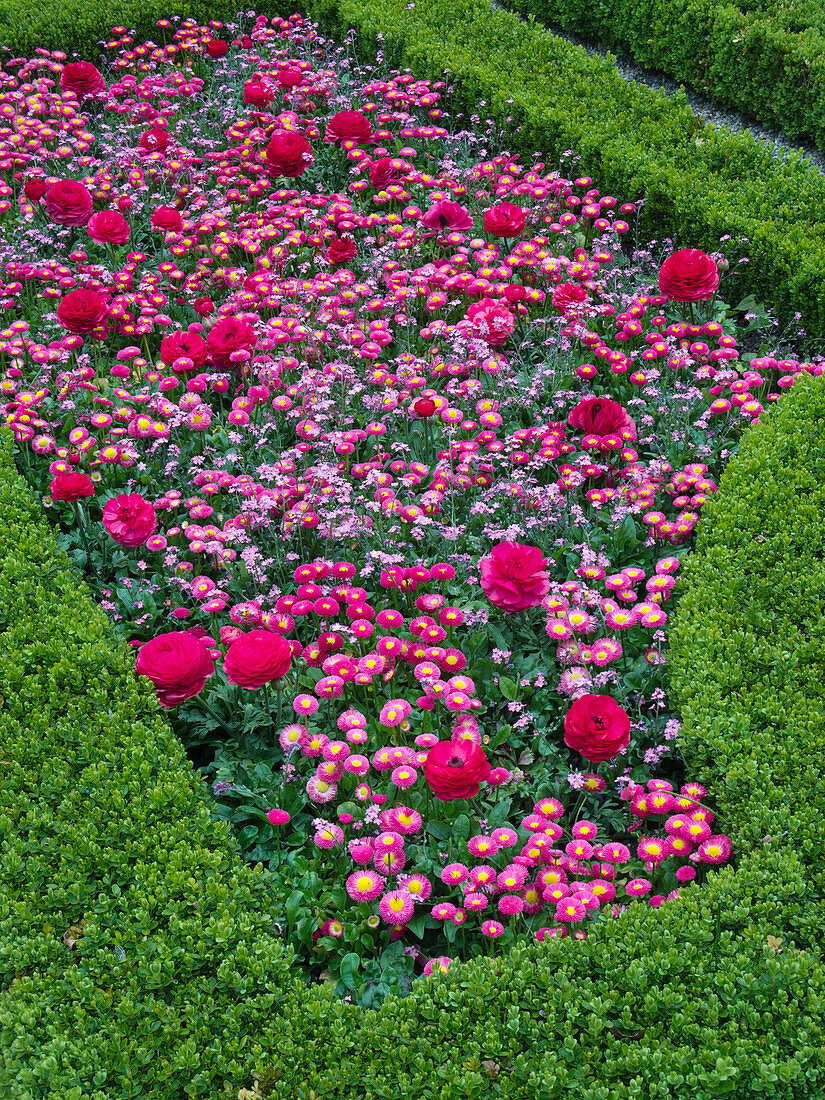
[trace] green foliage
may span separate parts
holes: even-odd
[[[472,114],[481,101],[490,117],[514,119],[501,144],[529,159],[537,149],[550,162],[572,149],[581,158],[581,166],[604,190],[625,200],[645,198],[639,233],[645,239],[676,236],[677,246],[717,250],[721,236],[728,235],[732,269],[740,257],[747,256],[729,293],[771,302],[784,323],[800,311],[808,336],[825,334],[825,226],[820,215],[825,203],[825,179],[799,152],[791,152],[779,163],[754,136],[705,124],[691,111],[684,94],[671,99],[652,89],[622,81],[610,58],[590,57],[585,50],[550,34],[530,18],[525,21],[482,0],[434,0],[410,6],[403,0],[340,0],[332,14],[328,0],[308,4],[310,16],[321,16],[338,32],[354,27],[362,37],[361,50],[370,51],[380,33],[385,55],[424,76],[442,80],[445,71]]]
[[[606,0],[595,3],[573,0],[510,0],[509,7],[537,20],[629,52],[637,63],[667,74],[727,106],[736,108],[764,123],[780,127],[793,139],[810,140],[825,149],[825,21],[821,4],[773,3],[725,3],[720,0]]]

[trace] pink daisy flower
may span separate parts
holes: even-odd
[[[414,914],[414,906],[413,899],[404,890],[395,890],[384,894],[379,903],[379,914],[386,923],[394,926],[407,924]]]
[[[388,877],[399,873],[404,868],[406,861],[406,855],[402,852],[386,851],[376,850],[374,856],[374,865],[377,870]]]
[[[416,903],[427,901],[431,895],[432,891],[432,884],[430,880],[427,876],[420,874],[412,874],[410,875],[400,875],[398,879],[399,888],[406,891]]]
[[[326,850],[332,849],[339,846],[343,843],[344,835],[343,831],[340,827],[333,824],[326,824],[315,832],[313,839],[315,844],[319,849]]]
[[[349,897],[355,901],[372,901],[381,894],[385,886],[385,881],[381,875],[374,871],[366,869],[357,871],[350,875],[346,882],[346,890]]]
[[[448,885],[457,885],[463,882],[468,878],[469,870],[464,864],[458,863],[452,863],[445,866],[440,873],[440,877],[443,882]]]
[[[631,880],[626,884],[625,889],[628,895],[632,897],[640,897],[650,892],[652,885],[649,880],[642,878],[636,878]]]
[[[698,861],[713,864],[720,864],[730,858],[732,851],[732,844],[729,837],[722,835],[712,835],[700,844],[697,851]]]
[[[394,769],[391,774],[391,781],[398,787],[402,789],[407,789],[414,785],[417,779],[419,774],[417,770],[407,765],[403,765]]]
[[[431,976],[435,974],[447,975],[452,960],[450,957],[442,956],[430,959],[425,965],[423,972],[425,976]]]
[[[408,807],[400,806],[395,806],[383,813],[381,819],[382,828],[396,832],[403,836],[414,835],[422,829],[422,818],[419,812]]]
[[[495,869],[491,866],[482,864],[473,868],[470,872],[470,880],[478,890],[492,889],[495,884],[496,876]]]
[[[381,709],[379,716],[379,721],[383,726],[391,728],[399,726],[410,714],[412,709],[411,704],[405,700],[401,699],[388,700]]]
[[[565,923],[576,923],[585,919],[587,910],[581,899],[568,896],[557,903],[555,913],[555,919],[560,922]]]
[[[469,852],[473,855],[477,857],[493,856],[498,850],[498,846],[491,836],[477,835],[468,840],[467,845]]]
[[[440,902],[433,906],[431,913],[434,919],[442,921],[450,920],[456,911],[456,906],[449,902]]]
[[[464,901],[464,907],[468,910],[472,911],[477,910],[482,910],[487,907],[489,903],[489,899],[485,894],[477,892],[471,891],[465,894]]]
[[[592,842],[598,833],[598,828],[593,822],[583,819],[573,825],[571,831],[574,838],[579,839],[584,839]]]
[[[503,827],[493,831],[491,835],[494,842],[501,848],[509,848],[514,846],[518,841],[518,835],[514,830],[508,827]]]
[[[523,911],[525,905],[524,900],[519,894],[506,894],[500,896],[497,903],[498,911],[504,915],[516,915]]]
[[[481,926],[481,931],[483,935],[493,939],[500,937],[504,931],[504,926],[499,922],[492,920],[485,920]]]

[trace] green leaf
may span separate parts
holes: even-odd
[[[510,678],[506,676],[500,676],[498,685],[501,692],[504,697],[511,701],[515,700],[518,692],[518,685]]]
[[[348,989],[355,989],[358,984],[358,973],[360,962],[359,956],[353,952],[349,952],[342,958],[340,966],[340,974],[341,980]]]
[[[509,815],[511,807],[511,801],[508,799],[504,799],[498,802],[488,816],[488,829],[493,829],[502,826],[506,821]]]
[[[452,837],[455,842],[460,845],[466,844],[470,834],[470,822],[469,817],[465,814],[460,814],[457,818],[453,825],[452,832]]]
[[[295,890],[290,894],[285,906],[286,919],[290,926],[294,924],[304,896],[303,891],[299,890]]]

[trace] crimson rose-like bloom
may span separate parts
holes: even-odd
[[[491,346],[497,347],[503,345],[512,334],[515,327],[514,317],[505,305],[488,298],[484,298],[469,307],[466,318],[471,322],[475,336],[486,341]]]
[[[61,300],[57,309],[57,318],[59,323],[70,332],[80,334],[89,332],[104,322],[107,316],[108,309],[106,301],[96,290],[79,288],[68,292]]]
[[[332,241],[327,250],[326,255],[327,260],[333,264],[344,263],[353,258],[357,255],[357,246],[353,240],[345,238],[337,238]]]
[[[138,652],[136,663],[136,675],[147,677],[153,682],[161,705],[169,709],[198,694],[204,688],[206,679],[214,675],[214,662],[208,652],[208,647],[191,632],[170,632],[158,636],[144,644]]]
[[[491,552],[491,556],[480,561],[480,585],[490,601],[497,607],[506,612],[515,612],[539,605],[550,589],[550,580],[546,569],[549,563],[545,560],[540,549],[534,546],[504,541],[495,546]]]
[[[399,179],[399,169],[393,165],[392,157],[382,157],[371,165],[369,171],[369,175],[371,186],[376,190],[382,190],[392,183]]]
[[[186,373],[178,368],[173,367],[176,360],[183,358],[191,359],[193,365],[189,370],[196,371],[204,364],[208,353],[206,341],[198,334],[185,331],[179,331],[170,334],[161,340],[160,353],[160,358],[168,366],[172,368],[174,373]]]
[[[283,131],[272,136],[266,148],[266,166],[271,175],[292,178],[300,177],[314,161],[309,142],[301,135],[288,131]]]
[[[157,526],[157,518],[153,506],[139,494],[121,494],[108,501],[103,510],[103,525],[112,538],[120,545],[126,547],[142,546],[155,533]]]
[[[64,179],[52,184],[45,193],[44,199],[47,213],[54,224],[72,227],[79,227],[87,224],[93,212],[93,199],[86,187],[74,179]]]
[[[610,696],[587,694],[572,703],[564,722],[564,743],[576,751],[595,764],[610,759],[626,748],[630,741],[630,719],[624,709]]]
[[[352,140],[362,143],[370,143],[372,136],[372,127],[367,117],[359,111],[346,110],[337,113],[330,119],[325,131],[324,142],[340,142],[346,140]]]
[[[237,351],[250,349],[256,345],[257,339],[252,325],[235,317],[224,317],[215,323],[209,332],[207,340],[207,348],[214,363],[219,367],[228,368],[231,364],[231,353]]]
[[[586,288],[576,283],[565,282],[555,287],[553,292],[552,299],[553,306],[565,315],[580,309],[588,302],[588,293]]]
[[[692,249],[683,249],[674,253],[663,262],[659,275],[659,288],[661,293],[676,301],[686,302],[710,299],[717,289],[719,282],[719,271],[717,265],[713,259],[700,250]]]
[[[206,50],[210,57],[217,59],[225,56],[229,50],[229,44],[222,40],[211,40],[207,43]]]
[[[24,194],[29,201],[38,202],[48,190],[48,186],[42,179],[36,178],[27,182],[24,186]]]
[[[526,220],[526,212],[517,205],[507,202],[502,202],[485,211],[483,222],[485,231],[497,237],[506,238],[515,237],[519,235],[524,227]]]
[[[491,767],[482,747],[469,740],[438,742],[429,749],[424,767],[425,778],[438,800],[451,801],[460,798],[472,798],[479,793],[480,784],[490,777]]]
[[[438,200],[420,218],[421,225],[429,229],[435,229],[455,231],[462,231],[472,228],[473,220],[468,211],[457,202],[450,200]]]
[[[582,399],[568,415],[568,424],[586,435],[594,435],[605,436],[613,434],[618,435],[627,440],[636,439],[636,424],[621,404],[605,397],[590,396]]]
[[[55,501],[75,501],[93,496],[95,491],[93,482],[87,475],[79,472],[64,472],[56,475],[50,485],[51,499]]]
[[[271,85],[261,80],[250,80],[245,83],[244,88],[244,102],[261,110],[273,102],[275,96],[275,92]]]
[[[139,143],[140,148],[148,152],[164,152],[168,146],[170,141],[170,137],[168,131],[160,127],[153,127],[141,135]]]
[[[111,210],[96,212],[90,219],[87,226],[87,232],[91,238],[103,243],[122,244],[129,240],[130,234],[130,227],[121,213]]]
[[[81,61],[67,64],[62,69],[60,79],[60,87],[62,92],[73,92],[81,101],[87,96],[101,94],[107,91],[106,82],[95,65],[90,62]]]
[[[183,221],[182,216],[179,211],[172,207],[164,206],[160,206],[152,213],[151,220],[151,224],[153,228],[166,231],[179,231],[182,227]]]
[[[294,68],[286,68],[279,71],[276,75],[277,84],[282,88],[289,89],[302,85],[304,78],[304,74],[301,70]]]
[[[224,669],[228,682],[244,688],[255,689],[267,683],[281,678],[288,672],[291,665],[291,646],[282,636],[263,629],[257,629],[241,636],[230,644],[224,662]]]

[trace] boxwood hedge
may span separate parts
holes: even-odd
[[[778,4],[758,5],[751,11],[745,3],[715,2],[704,0],[606,0],[598,5],[585,0],[508,0],[507,6],[549,24],[628,52],[639,64],[664,73],[720,102],[764,123],[782,128],[792,139],[809,140],[825,149],[825,14],[821,5]]]
[[[420,1097],[425,1100],[492,1096],[536,1100],[575,1095],[585,1100],[775,1096],[801,1100],[825,1094],[825,973],[820,944],[825,905],[825,794],[820,771],[825,743],[825,521],[825,384],[804,378],[745,440],[703,516],[698,549],[688,560],[672,645],[673,685],[681,704],[691,771],[712,783],[723,827],[735,839],[739,862],[656,912],[640,903],[594,926],[586,942],[525,943],[506,957],[481,960],[414,984],[411,995],[365,1013],[297,980],[271,916],[277,901],[268,872],[243,865],[226,827],[210,818],[208,798],[146,685],[134,680],[131,657],[64,557],[44,516],[13,468],[8,438],[0,445],[0,1086],[12,1100],[69,1100],[232,1095],[257,1078],[261,1094],[300,1100]]]

